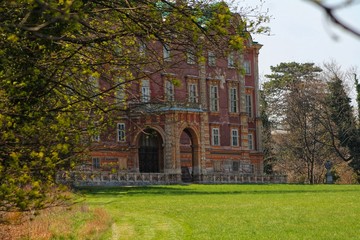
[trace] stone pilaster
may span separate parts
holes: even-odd
[[[248,117],[246,111],[246,93],[245,82],[245,78],[239,71],[239,93],[240,105],[239,109],[240,113],[240,124],[241,128],[240,135],[241,149],[242,149],[241,153],[242,157],[241,155],[242,160],[248,161],[250,157],[249,158],[248,145]],[[241,62],[243,63],[243,55],[241,58]]]
[[[259,50],[261,49],[262,45],[257,43],[254,43],[255,54],[254,55],[254,71],[255,91],[255,105],[256,111],[255,115],[256,125],[256,142],[257,146],[256,147],[257,151],[261,152],[263,151],[263,147],[262,140],[263,142],[262,135],[262,123],[260,115],[260,108],[259,104],[260,96],[259,87],[260,89],[259,82],[259,71],[258,62]]]
[[[165,129],[164,154],[164,173],[179,174],[181,173],[180,162],[179,145],[176,134],[177,133],[176,122],[176,114],[167,114],[166,119]]]
[[[200,116],[200,144],[199,148],[200,154],[200,165],[199,163],[200,168],[197,172],[199,173],[199,175],[208,173],[207,172],[206,167],[206,160],[207,152],[210,146],[209,145],[210,141],[209,140],[209,127],[208,112],[207,114],[208,108],[208,99],[206,79],[206,64],[205,62],[201,62],[200,64],[199,62],[199,78],[200,96],[199,94],[201,106],[204,111]]]

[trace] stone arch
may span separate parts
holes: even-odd
[[[142,128],[143,129],[138,130],[133,139],[131,144],[134,146],[138,146],[139,142],[139,137],[140,139],[141,133],[142,133],[147,129],[153,129],[157,131],[160,135],[163,140],[164,140],[166,135],[164,129],[159,126],[147,125]]]
[[[201,167],[200,160],[201,159],[200,154],[200,148],[199,133],[196,128],[188,125],[184,125],[179,129],[181,129],[178,134],[179,138],[179,143],[180,149],[179,147],[180,164],[182,176],[182,181],[186,182],[195,181],[199,179],[200,171]]]
[[[164,172],[164,133],[162,129],[158,127],[148,126],[143,129],[136,134],[137,158],[137,168],[139,172],[144,173],[155,173]]]

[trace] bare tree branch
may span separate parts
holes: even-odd
[[[335,6],[326,6],[324,2],[323,4],[323,1],[315,0],[308,0],[313,3],[322,9],[330,19],[331,21],[345,30],[349,32],[358,37],[360,37],[360,32],[346,24],[346,23],[342,21],[336,16],[335,15],[335,11],[341,8],[348,7],[352,5],[357,1],[349,0],[351,1],[345,1],[342,3]]]

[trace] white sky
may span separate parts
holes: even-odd
[[[335,61],[341,66],[343,70],[354,66],[360,69],[360,38],[345,32],[328,20],[323,11],[314,4],[304,0],[266,0],[263,6],[263,10],[269,9],[269,15],[273,16],[269,25],[271,29],[271,36],[259,35],[253,36],[253,40],[258,42],[264,45],[260,51],[259,62],[259,71],[261,80],[262,76],[271,72],[270,66],[275,66],[282,62],[289,62],[294,61],[302,63],[305,62],[313,62],[320,65],[325,62]],[[360,32],[360,1],[354,6],[338,13],[338,16],[352,24]],[[258,4],[260,0],[234,0],[240,5],[246,4],[253,6]],[[331,4],[340,0],[332,0]],[[335,41],[334,34],[339,38]]]

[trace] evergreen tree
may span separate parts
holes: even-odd
[[[339,141],[341,146],[349,148],[350,157],[344,160],[350,161],[349,164],[359,175],[360,173],[360,141],[359,130],[357,129],[356,122],[354,115],[353,109],[351,105],[351,100],[348,96],[344,88],[342,81],[339,77],[335,75],[329,82],[329,90],[328,101],[331,112],[331,117],[336,126],[337,131],[337,138]]]

